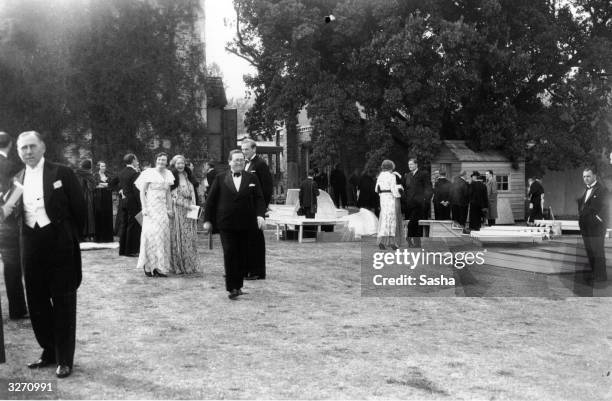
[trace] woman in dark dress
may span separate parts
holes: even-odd
[[[111,178],[106,172],[106,163],[102,161],[97,162],[98,171],[94,176],[96,185],[93,196],[93,200],[95,215],[95,242],[114,242],[113,231],[113,210],[112,195]]]
[[[90,241],[94,239],[95,235],[95,216],[93,202],[93,194],[96,185],[96,181],[92,173],[92,163],[90,160],[86,160],[81,163],[80,168],[75,171],[82,189],[84,198],[87,206],[87,217],[81,235],[81,241]]]

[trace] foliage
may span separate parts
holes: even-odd
[[[259,75],[246,81],[254,89],[255,103],[247,122],[252,129],[264,130],[306,104],[314,129],[314,156],[322,163],[347,159],[352,146],[367,143],[370,148],[365,163],[374,166],[397,149],[417,156],[426,163],[434,157],[442,139],[465,139],[473,149],[500,149],[514,161],[524,159],[553,169],[601,158],[602,149],[610,148],[610,74],[611,48],[610,3],[602,0],[577,0],[571,4],[542,0],[404,1],[375,0],[371,1],[237,0],[235,4],[239,15],[238,34],[230,49],[250,60],[258,69]],[[366,116],[365,124],[355,124],[356,104],[361,105]],[[337,19],[325,25],[324,16],[331,12]]]
[[[148,146],[153,137],[171,140],[173,146],[170,150],[201,149],[202,125],[200,110],[203,100],[204,58],[203,47],[196,29],[199,3],[195,0],[174,1],[126,1],[118,0],[82,2],[78,7],[35,0],[10,2],[0,15],[1,21],[12,27],[3,36],[0,68],[4,93],[8,96],[1,104],[2,124],[15,132],[26,129],[35,129],[52,134],[51,145],[61,145],[61,132],[90,133],[93,158],[118,162],[126,151],[134,151],[146,158],[152,150]],[[17,65],[12,59],[23,60]]]

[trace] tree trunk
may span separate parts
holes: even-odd
[[[287,188],[291,189],[294,188],[298,188],[299,184],[298,169],[298,132],[297,123],[298,125],[297,113],[289,116],[286,121],[287,143]]]

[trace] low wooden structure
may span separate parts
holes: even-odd
[[[431,161],[431,172],[437,170],[446,172],[446,176],[452,182],[463,169],[469,174],[475,170],[484,175],[487,170],[492,170],[496,176],[498,191],[498,224],[513,224],[515,220],[525,220],[525,195],[526,191],[525,174],[525,162],[521,160],[514,163],[500,152],[491,150],[475,151],[469,148],[463,140],[444,140],[436,157]]]

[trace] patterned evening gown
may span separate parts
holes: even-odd
[[[166,196],[174,179],[173,175],[168,171],[164,171],[165,175],[163,176],[154,168],[143,171],[135,184],[140,188],[142,183],[149,182],[149,184],[146,195],[148,215],[143,217],[139,259],[138,258],[137,268],[152,273],[155,269],[164,274],[168,274],[170,266],[170,220],[168,214],[168,209],[166,203]]]
[[[186,178],[184,174],[179,173],[180,184],[172,191],[174,217],[171,221],[171,263],[170,268],[172,273],[177,274],[186,274],[198,272],[197,241],[197,220],[186,218],[190,205],[195,205],[195,194],[193,186]]]
[[[379,238],[384,237],[395,237],[397,221],[396,216],[396,198],[399,198],[399,192],[396,186],[396,180],[395,175],[387,171],[382,171],[379,176],[376,183],[376,190],[379,194],[380,198],[380,209],[378,235]]]

